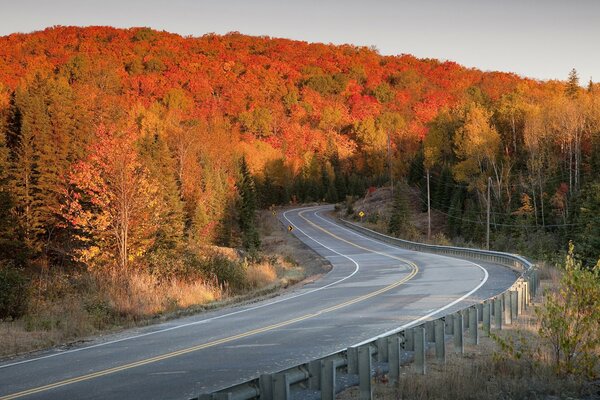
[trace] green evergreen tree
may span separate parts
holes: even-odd
[[[578,233],[577,231],[579,252],[583,258],[586,265],[594,265],[598,259],[600,254],[600,182],[596,182],[588,185],[582,190],[582,200],[579,214],[577,218]]]
[[[5,135],[5,130],[0,120],[0,260],[17,260],[18,265],[25,254],[23,245],[18,239],[17,232],[15,228],[17,224],[13,214],[13,207],[14,205],[10,188],[10,167],[9,150],[6,144]]]
[[[568,97],[573,98],[577,97],[580,90],[579,81],[579,77],[577,72],[575,68],[574,68],[570,71],[569,76],[567,82],[566,93]]]
[[[141,138],[139,143],[140,155],[145,165],[149,172],[150,178],[158,184],[160,189],[159,192],[161,199],[159,209],[161,223],[156,235],[155,248],[159,249],[170,250],[179,249],[183,243],[184,235],[184,214],[183,205],[176,177],[176,173],[175,162],[166,142],[159,134],[147,134]]]
[[[255,185],[254,180],[250,172],[247,164],[245,158],[242,158],[240,165],[240,178],[238,182],[238,192],[240,196],[238,210],[238,219],[242,237],[242,245],[247,251],[254,252],[260,247],[260,240],[257,227],[256,215],[257,203]]]
[[[448,233],[453,237],[460,236],[462,232],[461,228],[462,222],[463,205],[465,193],[465,190],[461,187],[455,187],[453,191],[452,190],[452,195],[449,208],[448,209]]]
[[[410,216],[408,203],[405,192],[402,187],[398,187],[396,192],[388,226],[388,230],[390,234],[397,235],[401,235],[405,233],[407,228],[410,224],[409,219]]]
[[[13,115],[10,130],[13,162],[12,169],[15,212],[18,217],[21,233],[27,246],[37,253],[66,245],[65,236],[61,236],[61,210],[68,182],[67,178],[71,165],[83,156],[83,150],[91,134],[86,112],[81,106],[76,106],[77,100],[65,79],[56,80],[44,77],[38,74],[28,86],[17,88],[11,112]]]

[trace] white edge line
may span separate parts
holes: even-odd
[[[484,279],[474,288],[466,294],[450,303],[406,324],[392,330],[388,331],[369,339],[367,339],[351,347],[360,346],[374,341],[380,338],[394,334],[413,326],[455,305],[471,295],[481,288],[487,281],[489,277],[488,271],[480,265],[469,260],[459,259],[460,260],[478,267],[484,272]],[[399,249],[413,252],[413,251],[400,248],[400,247],[391,245],[381,241],[376,240],[360,233],[344,227],[319,215],[319,211],[317,211],[313,214],[320,219],[330,224],[352,233],[360,237],[386,246],[390,248]],[[439,257],[455,259],[457,258],[440,255],[433,255]]]
[[[266,307],[313,293],[327,288],[342,282],[356,274],[360,268],[357,262],[349,257],[342,254],[334,250],[315,239],[294,224],[296,229],[310,239],[325,248],[340,256],[347,258],[354,263],[356,267],[350,275],[321,287],[291,296],[283,298],[267,303],[237,311],[193,322],[159,330],[100,343],[88,346],[64,351],[43,356],[19,361],[7,364],[0,365],[0,369],[6,368],[41,360],[92,349],[117,343],[166,332],[186,327],[208,323],[220,319],[230,316]],[[291,224],[293,224],[287,217],[288,212],[300,210],[306,210],[306,208],[295,208],[297,209],[288,210],[283,213],[283,217]]]
[[[380,338],[388,336],[394,334],[411,327],[449,308],[462,301],[474,293],[482,287],[488,279],[489,275],[486,269],[480,265],[467,260],[463,260],[476,266],[480,268],[484,273],[484,279],[476,287],[466,294],[450,303],[419,318],[399,327],[381,334],[372,338],[368,339],[353,346],[352,347],[360,346],[374,341]]]

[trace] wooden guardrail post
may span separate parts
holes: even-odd
[[[358,348],[359,374],[359,400],[372,400],[371,372],[371,350],[369,345],[363,345]]]
[[[464,352],[463,334],[464,328],[464,321],[462,312],[458,311],[460,312],[455,313],[453,318],[454,320],[454,332],[453,336],[454,350],[456,353],[463,354]]]
[[[503,329],[502,328],[503,317],[503,313],[502,296],[498,296],[493,300],[494,304],[494,310],[495,328],[499,330]]]
[[[483,335],[485,336],[489,336],[491,329],[491,311],[492,309],[491,304],[489,300],[486,300],[483,304],[482,310],[483,330]]]
[[[426,373],[426,338],[425,327],[419,326],[414,328],[415,336],[414,334],[415,348],[414,354],[415,364],[415,369],[417,373],[424,374]]]
[[[504,317],[504,321],[507,325],[511,325],[512,323],[511,302],[511,297],[509,291],[507,291],[502,294],[503,299]]]
[[[359,363],[358,358],[358,347],[350,347],[348,348],[347,349],[347,366],[348,374],[357,374],[359,373],[359,369],[358,367]]]
[[[435,336],[434,321],[426,321],[424,325],[425,329],[426,341],[426,343],[433,342],[435,341]]]
[[[321,382],[321,400],[335,400],[335,391],[336,387],[335,383],[336,379],[336,366],[334,360],[328,360],[324,362],[324,365]]]
[[[290,390],[289,375],[285,373],[278,373],[273,376],[272,386],[273,392],[272,390],[273,396],[272,394],[274,400],[286,400],[290,399]]]
[[[388,341],[388,358],[389,372],[388,374],[390,383],[395,384],[398,380],[400,375],[401,349],[401,338],[395,335],[390,337]]]
[[[445,364],[446,360],[445,343],[445,322],[442,318],[434,321],[435,333],[435,340],[436,358],[439,363]]]
[[[309,372],[309,388],[315,390],[319,390],[321,387],[321,372],[323,369],[323,360],[314,360],[309,362],[308,366]],[[261,394],[262,397],[262,391]]]
[[[469,339],[470,343],[475,345],[479,344],[478,327],[478,309],[475,305],[469,308]]]
[[[511,299],[511,320],[515,320],[518,318],[519,312],[519,294],[517,290],[512,290],[509,292]]]
[[[259,386],[260,396],[261,400],[273,400],[273,374],[261,374],[259,377]]]
[[[483,303],[478,303],[477,305],[476,303],[477,312],[477,316],[478,316],[477,320],[478,324],[479,322],[483,322]]]

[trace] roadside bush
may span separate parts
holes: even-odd
[[[539,332],[541,337],[547,340],[551,349],[554,364],[557,374],[569,374],[593,378],[598,374],[600,346],[600,262],[591,268],[584,268],[580,262],[576,261],[574,253],[574,245],[570,242],[569,250],[564,263],[563,273],[557,289],[545,292],[545,304],[536,310],[541,324]]]
[[[0,266],[0,320],[2,320],[10,318],[14,320],[23,316],[27,310],[28,298],[28,293],[29,283],[27,279],[21,272],[9,265]]]
[[[221,286],[222,284],[225,289],[232,291],[239,291],[245,289],[247,285],[246,278],[246,267],[247,263],[242,263],[231,260],[224,256],[217,254],[209,258],[206,262],[205,267],[205,271],[216,278]]]

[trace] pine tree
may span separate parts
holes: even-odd
[[[6,144],[5,135],[5,131],[0,120],[0,259],[20,259],[24,254],[23,250],[24,246],[18,240],[16,229],[15,230],[16,222],[13,213],[13,201],[10,189],[10,167],[9,150]]]
[[[242,158],[240,165],[240,178],[238,184],[238,189],[240,198],[239,203],[239,224],[242,235],[242,244],[245,249],[251,252],[257,251],[260,246],[260,240],[257,228],[256,213],[257,206],[255,186],[254,180],[250,172],[247,164],[245,158]]]
[[[580,89],[579,83],[579,79],[578,74],[575,68],[574,68],[570,71],[569,76],[567,82],[566,93],[568,97],[573,98],[577,97],[578,94]]]
[[[582,200],[577,222],[578,222],[578,240],[579,252],[583,257],[587,265],[594,265],[599,258],[600,250],[600,182],[596,182],[586,186],[582,192]]]
[[[15,209],[26,245],[36,252],[49,249],[55,245],[63,246],[64,239],[57,237],[62,221],[60,215],[65,192],[68,185],[67,178],[71,165],[83,155],[83,149],[89,135],[84,128],[85,113],[81,108],[75,106],[76,100],[71,89],[65,80],[54,80],[37,74],[28,87],[17,88],[12,112],[14,122],[11,126],[11,132],[13,151],[13,178]]]
[[[158,184],[161,200],[158,208],[161,222],[157,234],[155,245],[156,249],[172,250],[177,249],[183,244],[184,228],[184,218],[183,205],[176,179],[175,162],[165,140],[159,134],[147,134],[141,138],[139,145],[140,151],[140,156],[149,172],[149,178]]]
[[[396,235],[402,235],[406,230],[409,224],[409,211],[408,202],[405,194],[401,187],[396,190],[396,193],[388,226],[389,233]]]
[[[465,193],[465,189],[461,187],[455,187],[452,193],[449,209],[448,207],[448,226],[449,234],[454,237],[462,235],[462,224],[463,206]]]

